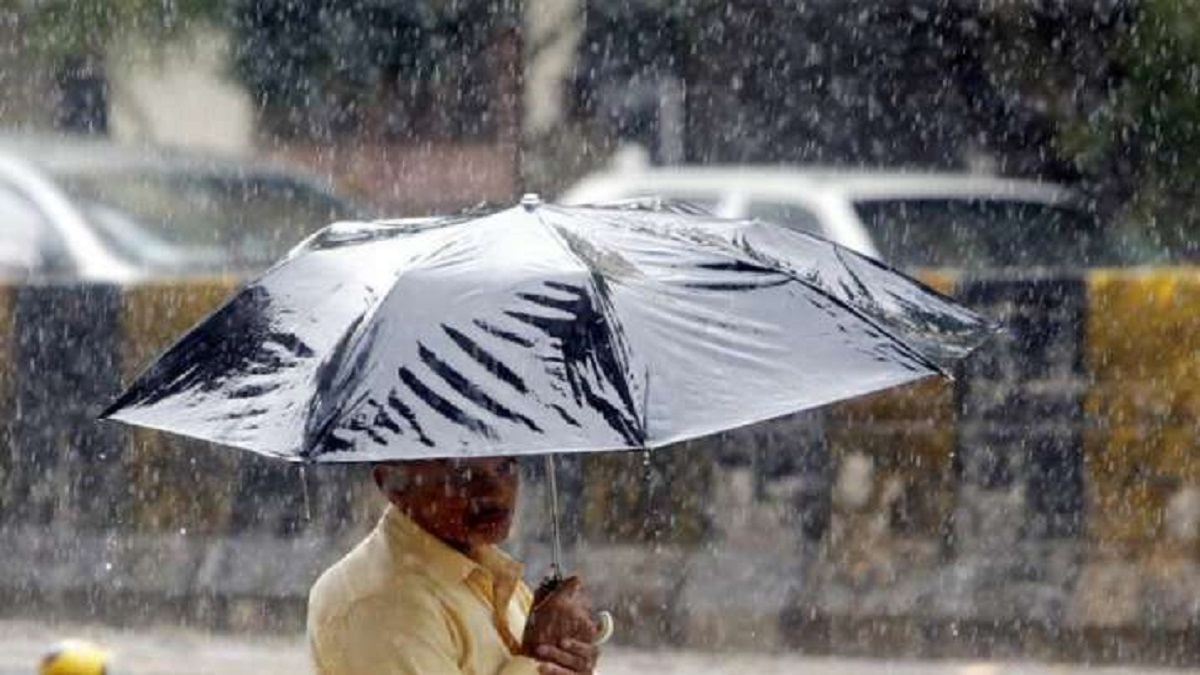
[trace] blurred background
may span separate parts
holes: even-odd
[[[199,673],[303,662],[301,635],[308,584],[372,525],[382,506],[360,469],[331,468],[301,476],[294,469],[164,436],[94,423],[95,415],[148,360],[229,293],[320,227],[338,220],[422,215],[515,201],[525,191],[572,203],[655,195],[692,201],[724,216],[757,217],[818,234],[907,270],[1005,324],[1007,330],[961,368],[955,383],[929,383],[693,443],[686,457],[675,449],[573,460],[564,467],[569,559],[619,617],[615,667],[690,670],[719,663],[695,653],[726,653],[731,669],[877,669],[874,659],[955,659],[954,664],[1042,661],[1138,669],[1200,666],[1200,10],[1190,0],[799,0],[773,3],[727,0],[0,0],[0,541],[0,634],[12,634],[0,673],[67,633],[98,636],[132,655],[189,652]],[[516,551],[536,578],[549,560],[539,472],[531,465]]]

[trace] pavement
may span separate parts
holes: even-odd
[[[113,675],[261,675],[265,673],[303,674],[311,672],[302,636],[222,635],[176,628],[122,630],[98,625],[60,624],[0,620],[0,675],[32,675],[46,647],[63,638],[82,638],[102,643],[115,654]],[[685,674],[689,673],[778,675],[794,673],[826,673],[832,675],[1070,675],[1178,675],[1185,671],[1134,667],[1090,667],[1079,664],[1004,663],[1000,662],[877,660],[856,658],[817,657],[789,654],[713,653],[671,650],[648,650],[608,647],[601,661],[602,675]]]

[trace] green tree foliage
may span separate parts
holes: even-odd
[[[138,40],[159,46],[185,34],[198,19],[212,19],[218,15],[223,0],[43,0],[35,2],[16,0],[0,0],[0,17],[10,28],[9,34],[20,37],[19,44],[7,45],[6,51],[34,69],[51,75],[56,89],[50,99],[47,112],[56,130],[106,135],[108,129],[109,85],[106,66],[111,47],[119,41]]]
[[[350,3],[331,0],[233,0],[229,20],[234,39],[234,73],[253,93],[266,131],[282,136],[333,137],[364,132],[386,136],[429,135],[483,136],[493,131],[490,50],[497,34],[516,25],[518,3],[514,1],[478,0],[358,0]]]
[[[576,75],[576,114],[614,123],[619,133],[639,133],[637,106],[654,114],[654,80],[666,74],[684,79],[687,87],[689,162],[784,162],[958,168],[980,155],[994,155],[1004,172],[1064,180],[1075,177],[1072,165],[1043,150],[1053,141],[1055,128],[1043,95],[1036,88],[1053,69],[1036,70],[1027,55],[1054,56],[1041,46],[1063,30],[1080,29],[1071,48],[1094,52],[1105,38],[1106,10],[1076,7],[1071,3],[985,3],[914,0],[887,2],[859,0],[795,3],[761,3],[744,0],[681,2],[589,2]],[[646,102],[634,95],[649,89]]]
[[[55,60],[83,55],[101,55],[114,40],[124,37],[135,37],[159,43],[178,37],[197,19],[211,20],[219,16],[223,0],[46,0],[38,2],[23,2],[11,0],[0,6],[4,13],[17,17],[27,29],[26,45],[44,57]]]
[[[1067,121],[1062,130],[1062,147],[1087,171],[1119,191],[1124,183],[1133,194],[1126,219],[1151,226],[1177,259],[1200,261],[1200,204],[1196,187],[1200,182],[1200,14],[1191,0],[1142,0],[1128,29],[1122,32],[1112,54],[1120,75],[1104,101],[1085,118]]]

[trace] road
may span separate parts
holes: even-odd
[[[310,673],[302,637],[259,637],[216,635],[177,629],[123,631],[94,626],[72,625],[51,626],[32,622],[0,621],[0,675],[29,675],[36,672],[36,666],[46,646],[64,637],[79,637],[101,642],[115,653],[115,675],[259,675],[263,673]],[[1133,667],[1089,667],[1073,664],[1004,663],[949,661],[889,661],[780,655],[657,651],[608,648],[602,662],[603,675],[683,674],[687,673],[781,675],[788,673],[822,673],[832,675],[1067,675],[1087,673],[1093,675],[1179,675],[1184,671]]]

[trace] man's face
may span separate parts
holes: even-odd
[[[406,462],[404,468],[407,478],[405,490],[387,495],[391,500],[410,514],[416,522],[433,535],[460,550],[466,551],[478,546],[498,543],[507,537],[512,524],[519,486],[518,464],[516,458],[476,458],[449,460],[423,460]]]

